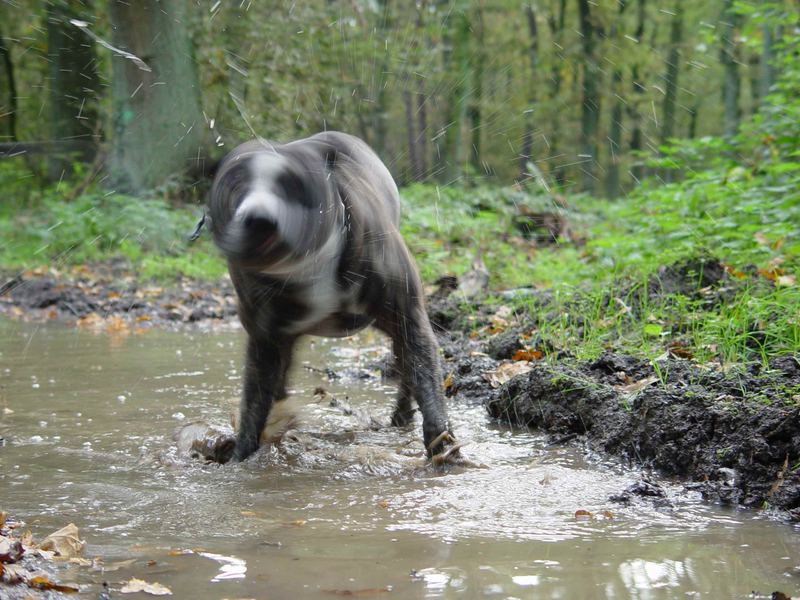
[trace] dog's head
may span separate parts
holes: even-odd
[[[255,140],[238,146],[224,158],[215,176],[210,196],[209,211],[212,232],[216,243],[231,262],[241,266],[269,271],[270,267],[303,260],[321,248],[343,218],[341,202],[331,179],[332,157],[329,152],[315,144],[294,143],[283,146],[274,146],[262,140]]]

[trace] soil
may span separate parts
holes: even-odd
[[[766,366],[756,364],[725,368],[680,358],[680,352],[668,353],[655,362],[610,352],[593,361],[577,361],[565,351],[551,353],[557,360],[545,361],[538,355],[518,357],[520,351],[535,344],[526,335],[533,316],[498,312],[497,304],[472,303],[466,311],[452,282],[445,282],[429,297],[429,312],[440,339],[445,360],[446,394],[457,401],[483,404],[491,416],[513,426],[541,429],[551,434],[555,443],[584,444],[590,449],[625,458],[634,464],[684,481],[687,489],[699,491],[710,502],[772,510],[776,514],[800,522],[800,356],[778,356]],[[86,325],[134,327],[211,327],[236,325],[234,295],[229,282],[205,283],[185,279],[167,287],[141,283],[122,264],[110,263],[66,272],[39,271],[8,275],[0,280],[0,315],[31,320],[52,319]],[[721,263],[706,257],[663,268],[647,293],[700,293],[714,302],[724,297],[731,281]],[[635,489],[621,491],[612,500],[627,503],[633,496],[658,498],[657,487],[644,481]],[[492,375],[517,362],[525,362],[524,369],[506,381]],[[530,302],[547,312],[547,297],[544,293]]]

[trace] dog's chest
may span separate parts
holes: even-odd
[[[283,297],[281,301],[272,303],[271,317],[275,326],[290,334],[306,334],[337,337],[351,334],[367,325],[371,320],[363,316],[363,312],[356,304],[357,286],[342,287],[337,276],[343,240],[339,235],[331,238],[320,250],[281,272],[277,279],[285,283],[285,288],[291,288],[291,294]]]

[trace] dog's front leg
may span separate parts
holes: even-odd
[[[291,364],[292,352],[295,340],[290,338],[263,340],[250,336],[248,340],[242,396],[240,407],[239,429],[233,456],[235,460],[240,461],[245,459],[258,449],[260,438],[273,402],[284,399],[286,395],[285,387],[286,375]]]

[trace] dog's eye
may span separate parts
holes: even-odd
[[[312,205],[311,196],[307,187],[301,178],[291,173],[284,173],[278,178],[277,182],[287,200],[298,203],[305,207],[310,208]]]

